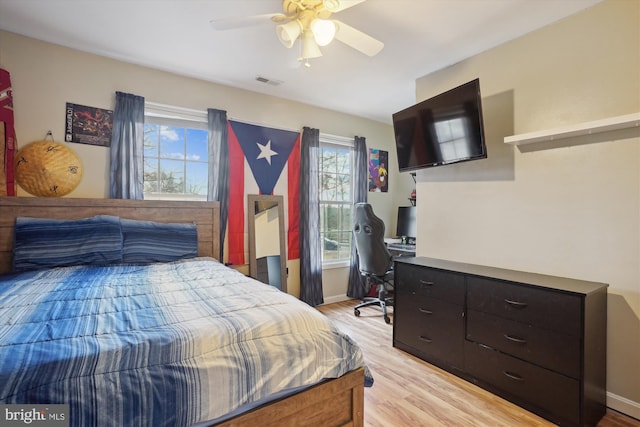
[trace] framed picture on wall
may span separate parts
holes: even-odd
[[[388,192],[388,152],[386,151],[375,149],[369,149],[369,192]]]
[[[72,142],[109,147],[111,139],[113,123],[113,111],[99,108],[80,105],[67,102],[66,107],[65,138],[65,142]]]

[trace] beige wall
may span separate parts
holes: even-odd
[[[640,112],[640,2],[633,0],[608,0],[584,12],[417,80],[417,100],[422,100],[476,77],[480,77],[489,159],[423,171],[418,174],[417,198],[420,221],[417,252],[421,255],[608,283],[608,405],[640,419],[640,133],[638,129],[519,147],[506,146],[502,141],[506,136]]]
[[[11,73],[14,92],[15,124],[19,147],[43,138],[50,129],[57,141],[64,141],[65,102],[112,109],[115,101],[115,90],[143,95],[147,101],[204,111],[208,108],[225,109],[231,119],[286,129],[301,130],[303,126],[318,128],[323,133],[348,137],[357,135],[366,137],[368,147],[388,150],[391,164],[396,163],[392,126],[385,124],[256,93],[180,76],[76,51],[6,32],[0,31],[0,66]],[[108,197],[108,148],[73,143],[69,146],[78,153],[85,167],[84,175],[80,185],[66,197]],[[406,198],[414,184],[407,175],[401,176],[391,168],[389,193],[373,194],[370,199],[377,213],[388,224],[395,223],[395,207],[399,203],[405,204]],[[324,280],[324,294],[327,300],[343,299],[346,292],[348,273],[346,268],[327,270]],[[295,295],[299,295],[299,262],[288,262],[289,272],[288,290]],[[18,189],[19,196],[29,196],[26,192]]]

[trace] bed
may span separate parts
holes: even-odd
[[[357,344],[327,321],[323,315],[293,297],[254,280],[218,262],[219,206],[216,202],[176,202],[87,199],[0,198],[0,310],[0,403],[69,403],[71,425],[208,426],[292,425],[363,426],[363,385],[373,383]],[[145,223],[195,224],[197,252],[195,256],[162,262],[131,262],[132,258],[100,265],[26,266],[17,262],[23,259],[21,238],[16,243],[16,256],[14,260],[14,238],[26,232],[22,220],[30,217],[80,222],[93,217],[106,222],[101,231],[122,220]],[[25,271],[12,273],[14,263]]]

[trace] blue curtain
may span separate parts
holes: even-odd
[[[360,137],[356,136],[354,142],[354,180],[353,185],[354,203],[367,202],[368,190],[368,167],[366,141],[364,137]],[[347,296],[353,298],[362,299],[367,291],[364,279],[360,272],[355,242],[352,238],[349,278]]]
[[[226,111],[214,109],[208,109],[208,150],[209,154],[208,173],[208,188],[207,201],[220,201],[220,226],[219,259],[222,263],[224,259],[224,244],[227,225],[229,202],[229,161],[228,138],[227,115]]]
[[[301,142],[300,179],[300,278],[300,299],[310,305],[315,306],[323,303],[321,246],[320,239],[319,178],[319,158],[320,154],[319,137],[319,130],[304,127]]]
[[[109,197],[117,199],[143,199],[143,175],[144,171],[143,156],[144,132],[144,97],[120,92],[116,92],[116,101],[113,116],[113,127],[110,150],[110,188]]]

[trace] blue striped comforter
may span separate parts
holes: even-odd
[[[316,383],[326,378],[334,378],[364,365],[362,353],[353,341],[334,327],[323,315],[295,298],[254,280],[209,258],[194,259],[144,266],[125,265],[104,267],[76,266],[0,277],[0,403],[70,403],[70,422],[75,426],[183,426],[220,417],[245,405],[262,401],[275,393]]]

